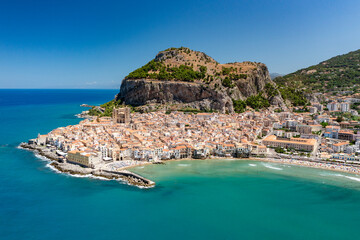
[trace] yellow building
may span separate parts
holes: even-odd
[[[308,151],[310,152],[314,150],[316,146],[317,142],[316,139],[293,138],[283,138],[277,137],[274,135],[269,135],[271,136],[267,136],[263,141],[263,144],[267,146],[273,147],[292,148],[298,150]]]
[[[68,162],[78,164],[82,166],[94,168],[94,161],[95,161],[99,158],[95,155],[97,154],[88,153],[83,151],[71,151],[67,152],[67,160]]]

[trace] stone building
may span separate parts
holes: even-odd
[[[123,123],[127,124],[130,123],[130,109],[129,107],[125,107],[123,108],[115,108],[113,109],[112,118],[115,124],[116,123]]]
[[[93,152],[88,152],[73,150],[75,151],[69,151],[67,154],[67,161],[71,163],[80,165],[84,167],[96,168],[95,167],[96,163],[99,162],[99,158],[97,154]]]
[[[317,141],[314,139],[294,138],[285,138],[277,137],[274,135],[269,135],[271,136],[267,136],[263,141],[263,144],[267,146],[277,148],[275,147],[288,148],[286,149],[292,148],[296,150],[299,150],[312,152],[316,147]]]

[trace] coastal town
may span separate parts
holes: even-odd
[[[27,146],[34,146],[44,149],[53,156],[57,161],[87,169],[110,172],[123,170],[129,167],[144,164],[163,163],[168,160],[185,159],[232,158],[251,158],[269,160],[279,162],[327,168],[355,173],[360,173],[358,166],[360,162],[360,132],[355,131],[360,125],[359,121],[340,121],[333,114],[345,114],[357,117],[358,111],[351,109],[352,104],[360,101],[355,98],[332,98],[325,104],[315,103],[305,109],[294,108],[285,111],[272,107],[260,112],[248,110],[242,113],[225,114],[215,113],[190,113],[179,111],[168,112],[160,111],[145,113],[131,112],[130,107],[114,108],[111,117],[93,117],[82,120],[79,124],[58,128],[45,135],[39,134],[37,138],[29,140]]]

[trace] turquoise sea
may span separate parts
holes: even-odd
[[[140,189],[112,181],[73,177],[55,173],[46,166],[46,162],[38,158],[31,152],[16,148],[20,142],[35,137],[39,133],[46,133],[57,127],[75,124],[80,120],[73,115],[83,110],[79,105],[83,103],[98,104],[111,100],[117,92],[116,90],[0,90],[0,239],[151,239],[341,239],[359,239],[358,226],[360,222],[360,176],[301,167],[270,163],[239,160],[219,160],[177,161],[169,162],[165,165],[152,165],[144,167],[137,167],[132,170],[156,181],[157,187],[150,189]]]

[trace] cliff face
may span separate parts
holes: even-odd
[[[265,64],[251,62],[220,64],[210,57],[203,53],[191,50],[187,48],[180,48],[178,49],[171,49],[160,52],[151,62],[129,74],[122,82],[120,92],[117,96],[117,100],[121,100],[126,104],[136,106],[140,106],[150,104],[173,105],[177,105],[182,108],[189,107],[204,110],[215,110],[221,112],[233,112],[233,100],[245,100],[247,97],[259,94],[261,92],[269,99],[270,103],[277,105],[284,104],[279,94],[275,96],[266,96],[265,84],[276,85],[271,79],[267,68]]]
[[[232,101],[230,97],[224,92],[213,89],[200,83],[195,83],[176,81],[163,81],[140,79],[136,80],[132,79],[124,79],[121,85],[120,92],[117,98],[123,100],[127,104],[135,106],[139,106],[153,103],[166,104],[171,105],[176,104],[183,107],[188,107],[205,110],[218,110],[224,112],[225,110],[233,112]]]

